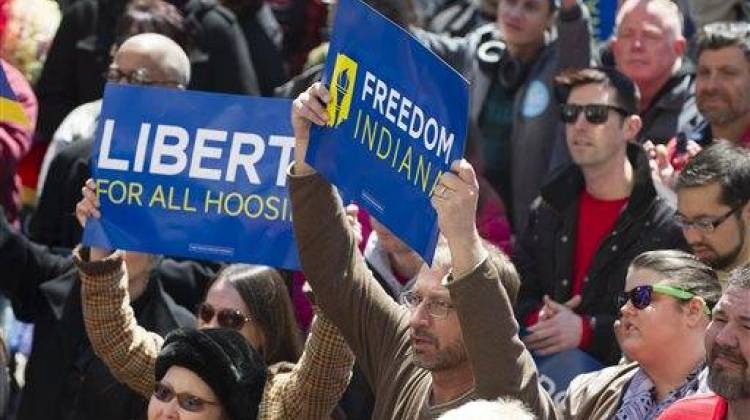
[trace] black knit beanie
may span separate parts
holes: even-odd
[[[168,335],[156,361],[155,372],[156,381],[161,380],[171,366],[179,366],[190,370],[206,382],[218,397],[230,420],[253,420],[257,418],[266,378],[266,367],[262,357],[257,353],[237,331],[229,329],[202,329],[182,328],[174,331]]]

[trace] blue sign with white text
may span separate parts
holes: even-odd
[[[449,170],[451,162],[463,156],[468,116],[468,83],[453,69],[421,44],[407,32],[359,0],[341,0],[338,5],[325,73],[331,96],[328,106],[329,124],[325,127],[313,127],[307,159],[320,173],[339,188],[345,198],[354,200],[424,258],[431,263],[438,235],[437,216],[430,203],[430,196],[441,174]]]
[[[300,269],[291,221],[291,208],[286,187],[286,170],[293,157],[294,140],[289,119],[291,100],[273,99],[133,86],[107,85],[95,141],[91,167],[101,205],[102,219],[89,219],[84,234],[84,245],[123,249],[200,259],[256,263],[291,269]]]

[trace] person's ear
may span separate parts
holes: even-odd
[[[744,223],[745,222],[746,226],[750,226],[750,201],[749,201],[743,205],[740,211],[740,216]]]
[[[626,117],[624,122],[625,136],[626,140],[635,140],[642,127],[642,121],[640,116],[634,114]]]
[[[706,313],[706,309],[707,305],[703,299],[696,296],[691,299],[682,307],[686,315],[686,322],[689,327],[705,327],[710,320]]]
[[[683,57],[685,54],[687,47],[687,42],[684,37],[680,36],[673,41],[673,48],[675,52],[675,54],[679,57]]]

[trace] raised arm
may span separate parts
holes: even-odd
[[[570,68],[583,68],[591,66],[591,53],[592,49],[591,24],[588,8],[578,0],[562,0],[561,8],[558,15],[557,22],[558,37],[556,44],[558,63],[558,72]]]
[[[349,223],[340,199],[334,188],[308,165],[305,160],[311,123],[324,124],[327,118],[324,108],[329,98],[327,90],[322,84],[316,83],[296,99],[293,106],[292,119],[296,138],[295,163],[289,178],[290,194],[293,208],[295,236],[304,273],[315,293],[322,312],[338,327],[360,362],[364,372],[374,386],[389,367],[380,365],[379,360],[384,360],[395,352],[408,328],[406,311],[389,297],[373,277],[357,247],[355,234]]]
[[[75,262],[79,269],[82,285],[82,307],[87,335],[96,354],[109,368],[115,378],[145,397],[149,397],[153,393],[155,361],[164,341],[160,335],[150,332],[138,325],[130,301],[127,272],[124,267],[124,252],[118,251],[108,256],[106,251],[95,248],[87,250],[79,246],[74,252]],[[88,217],[99,217],[93,181],[89,180],[83,190],[84,197],[76,207],[76,215],[83,224]]]
[[[291,372],[276,375],[267,386],[264,397],[266,415],[283,412],[283,419],[321,419],[328,418],[348,386],[354,361],[354,356],[336,327],[324,315],[318,314],[313,322],[310,334],[301,357]],[[278,403],[282,407],[273,407]]]
[[[474,375],[476,393],[478,397],[491,400],[500,397],[507,397],[522,400],[539,419],[555,418],[554,403],[539,384],[537,371],[531,356],[518,337],[518,326],[515,320],[511,302],[517,293],[519,285],[519,279],[514,266],[505,256],[496,251],[488,252],[478,235],[475,222],[478,191],[478,185],[474,171],[469,163],[463,160],[453,164],[451,173],[447,173],[442,176],[432,200],[438,214],[439,225],[448,242],[453,262],[453,280],[449,280],[447,285],[458,314],[464,340]]]

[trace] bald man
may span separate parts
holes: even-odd
[[[702,120],[695,103],[694,94],[695,75],[684,63],[683,57],[686,51],[687,43],[683,35],[683,18],[677,5],[672,0],[625,0],[618,11],[616,19],[616,26],[611,46],[617,68],[636,83],[640,92],[640,115],[643,126],[637,139],[643,142],[649,140],[656,144],[666,143],[678,133],[692,134],[700,124]]]
[[[69,144],[59,148],[50,161],[49,169],[40,175],[39,189],[42,191],[37,209],[30,222],[29,235],[32,240],[67,252],[80,242],[82,232],[80,226],[73,216],[76,204],[81,198],[80,186],[90,177],[89,162],[93,145],[95,132],[102,103],[100,99],[78,107],[67,116],[53,137]],[[106,75],[108,82],[185,89],[190,80],[190,62],[184,50],[170,38],[156,33],[144,33],[130,37],[119,47]]]

